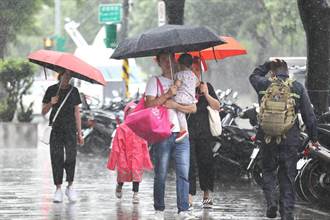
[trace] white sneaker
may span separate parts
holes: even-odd
[[[55,203],[61,203],[63,200],[63,194],[61,189],[57,189],[54,194],[53,201]]]
[[[181,211],[177,216],[176,220],[177,219],[180,220],[184,220],[197,219],[196,216],[194,216],[192,212],[188,211]]]
[[[133,195],[132,203],[134,204],[138,204],[139,202],[139,197],[138,192],[134,192]]]
[[[68,198],[70,202],[76,202],[77,200],[77,194],[75,190],[71,187],[67,187],[65,193]]]
[[[164,211],[156,210],[155,212],[154,219],[157,220],[164,220]]]

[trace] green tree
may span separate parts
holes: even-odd
[[[328,102],[329,90],[329,78],[330,38],[330,8],[326,0],[316,0],[312,1],[304,0],[297,0],[299,6],[300,16],[305,30],[307,41],[307,57],[308,61],[307,70],[307,76],[306,85],[308,92],[317,114],[321,114],[324,112],[328,111],[329,101]]]
[[[32,112],[30,113],[32,107],[31,103],[27,109],[25,109],[22,103],[23,95],[27,94],[27,93],[33,82],[34,66],[27,61],[23,60],[15,59],[8,59],[0,61],[0,82],[1,86],[6,92],[6,97],[0,101],[0,121],[11,121],[13,118],[19,103],[21,108],[20,107],[21,116],[28,116],[32,114]]]
[[[35,14],[41,9],[43,2],[49,2],[50,0],[1,0],[0,5],[0,56],[1,60],[5,55],[5,51],[7,47],[9,42],[15,41],[19,33],[24,33],[31,34],[35,31],[34,27],[35,19]]]

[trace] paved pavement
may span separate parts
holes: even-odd
[[[122,200],[118,200],[114,194],[116,182],[116,174],[106,169],[107,158],[97,158],[86,155],[78,155],[76,171],[75,187],[79,195],[78,203],[70,204],[65,197],[64,203],[56,204],[51,201],[55,189],[52,182],[49,154],[49,149],[41,144],[38,148],[20,149],[8,149],[0,148],[0,219],[49,220],[67,219],[88,220],[109,219],[107,220],[152,219],[154,213],[152,192],[153,178],[153,173],[146,173],[140,187],[140,204],[134,206],[131,201],[132,197],[131,184],[124,185],[124,192]],[[224,184],[218,183],[214,194],[215,202],[214,210],[202,210],[200,206],[201,194],[196,195],[193,213],[200,219],[209,219],[258,220],[265,219],[262,193],[258,187],[247,183],[231,184]],[[298,203],[296,213],[297,219],[312,220],[323,220],[330,219],[330,210],[322,210],[303,203]],[[166,195],[166,219],[174,219],[176,209],[175,176],[173,172],[168,176]]]

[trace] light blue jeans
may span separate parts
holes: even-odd
[[[189,171],[190,147],[189,142],[189,138],[185,137],[183,141],[179,143],[175,143],[175,140],[177,133],[173,133],[170,137],[159,143],[153,145],[154,169],[155,174],[154,179],[154,206],[155,210],[163,211],[165,208],[165,203],[164,199],[165,191],[165,183],[167,175],[170,159],[173,154],[175,160],[176,176],[176,182],[177,204],[178,212],[187,211],[189,207],[189,201],[188,197],[189,189],[189,181],[188,177]]]

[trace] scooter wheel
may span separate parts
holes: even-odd
[[[261,160],[259,160],[253,165],[252,170],[252,175],[255,182],[261,187],[263,186],[263,180],[262,173],[261,164]]]
[[[295,178],[295,185],[296,193],[298,197],[299,198],[303,201],[307,202],[308,200],[303,193],[301,188],[300,185],[300,177],[301,171],[300,171]]]
[[[325,165],[320,161],[316,159],[312,159],[305,165],[301,172],[300,177],[300,187],[302,192],[307,199],[311,202],[329,206],[330,200],[330,190],[329,186],[326,182],[325,184],[325,180],[327,173],[327,169]]]

